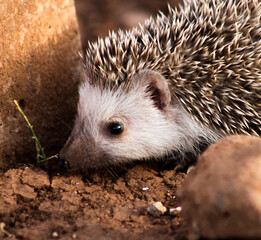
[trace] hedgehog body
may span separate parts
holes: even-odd
[[[151,18],[139,27],[127,32],[110,33],[108,37],[90,45],[83,60],[87,80],[80,86],[80,98],[78,108],[78,113],[72,133],[61,152],[61,156],[70,161],[73,166],[85,168],[138,159],[161,158],[174,152],[181,154],[185,152],[192,152],[196,155],[201,144],[210,144],[225,135],[234,134],[244,134],[261,135],[261,7],[258,0],[230,0],[226,1],[218,0],[194,0],[186,1],[179,11],[170,7],[168,16],[161,14],[155,19]]]

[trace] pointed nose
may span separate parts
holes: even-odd
[[[70,162],[65,158],[61,156],[59,156],[59,168],[63,170],[68,170],[70,167]]]

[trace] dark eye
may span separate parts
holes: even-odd
[[[109,132],[114,135],[118,135],[122,133],[124,131],[124,127],[123,123],[118,122],[114,122],[112,123],[108,126],[108,128]]]

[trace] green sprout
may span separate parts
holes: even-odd
[[[52,156],[47,158],[45,154],[44,149],[40,143],[33,129],[33,127],[30,123],[27,117],[21,108],[16,100],[14,100],[14,102],[17,108],[24,118],[33,136],[32,138],[36,141],[35,142],[37,155],[36,160],[38,165],[39,164],[43,162],[45,162],[53,158],[58,158],[58,154]]]

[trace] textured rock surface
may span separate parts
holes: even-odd
[[[34,143],[32,142],[31,135],[22,117],[13,104],[14,99],[18,100],[21,106],[27,115],[48,154],[56,153],[58,147],[62,145],[68,135],[70,130],[63,122],[70,124],[74,117],[74,113],[76,109],[77,95],[77,84],[81,77],[81,66],[77,52],[80,48],[80,44],[78,34],[73,0],[68,0],[48,1],[44,0],[14,1],[2,0],[0,6],[0,83],[0,168],[8,167],[13,163],[19,160],[25,161],[23,156],[27,156],[28,158],[34,154]]]
[[[189,223],[195,234],[209,238],[250,238],[252,237],[261,238],[261,143],[261,139],[257,137],[243,136],[232,136],[224,139],[210,147],[202,154],[194,171],[188,177],[183,186],[181,191],[183,212],[185,218]]]

